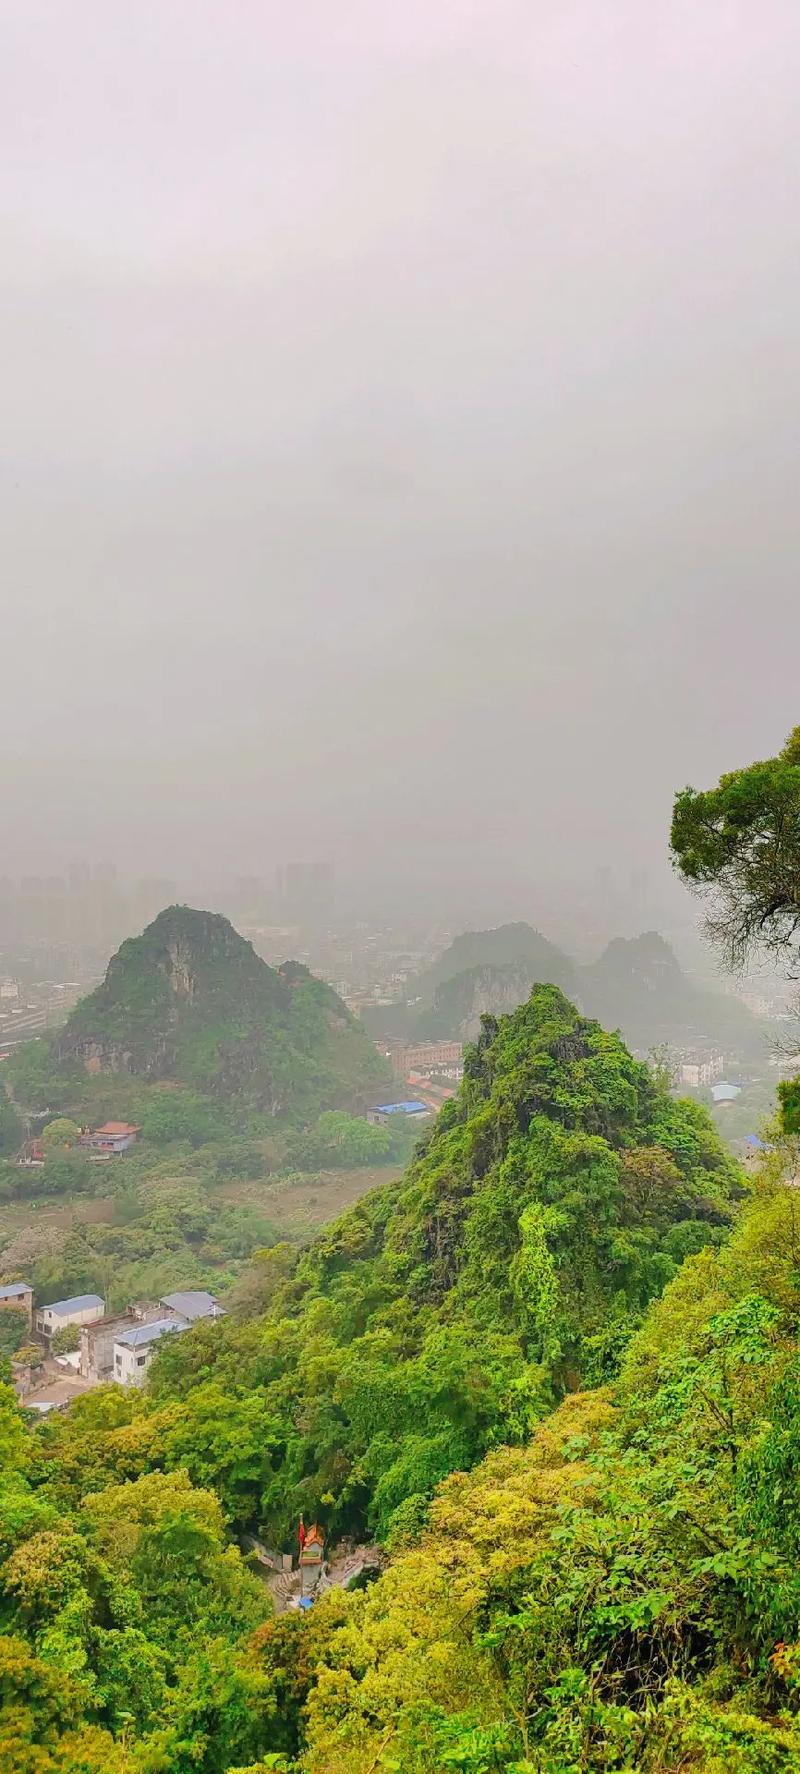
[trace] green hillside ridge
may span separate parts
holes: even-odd
[[[190,1396],[198,1382],[260,1391],[273,1430],[268,1466],[243,1501],[273,1535],[286,1539],[297,1511],[324,1514],[333,1533],[373,1531],[390,1539],[449,1470],[471,1466],[492,1442],[524,1439],[540,1416],[579,1381],[609,1373],[648,1301],[672,1276],[686,1253],[720,1241],[730,1221],[740,1178],[703,1109],[671,1101],[617,1038],[581,1016],[555,987],[538,987],[527,1004],[498,1025],[487,1020],[481,1040],[468,1054],[462,1091],[442,1111],[426,1145],[402,1182],[368,1195],[284,1271],[268,1252],[263,1261],[266,1317],[164,1349],[153,1383],[157,1397]]]
[[[433,998],[441,984],[475,968],[530,965],[532,980],[557,985],[569,995],[575,992],[576,968],[571,959],[533,927],[524,922],[514,922],[481,931],[467,931],[456,937],[436,962],[421,975],[418,984],[419,995],[425,999]]]
[[[481,1774],[794,1774],[800,1763],[800,1364],[796,1202],[776,1169],[765,1177],[728,1244],[689,1258],[635,1335],[614,1385],[568,1396],[522,1448],[504,1447],[442,1484],[423,1525],[367,1594],[321,1602],[314,1621],[312,1657],[290,1625],[277,1622],[254,1635],[263,1662],[281,1670],[286,1693],[295,1693],[294,1738],[305,1774],[367,1774],[371,1768],[434,1774],[449,1766]]]
[[[571,1774],[592,1760],[525,1760],[529,1703],[520,1704],[517,1659],[541,1657],[531,1692],[543,1734],[539,1691],[561,1681],[573,1607],[567,1582],[555,1650],[543,1624],[545,1653],[532,1652],[524,1599],[546,1571],[560,1507],[588,1498],[581,1476],[612,1423],[608,1402],[580,1403],[574,1388],[612,1381],[648,1307],[695,1250],[707,1264],[729,1232],[741,1181],[701,1108],[670,1100],[619,1040],[576,1011],[555,987],[540,987],[513,1016],[487,1024],[468,1056],[463,1088],[442,1114],[404,1179],[375,1190],[299,1255],[284,1245],[258,1255],[227,1318],[165,1341],[145,1394],[105,1387],[78,1399],[65,1416],[26,1427],[8,1395],[0,1395],[0,1669],[4,1700],[0,1760],[26,1774],[239,1774],[403,1771]],[[366,1595],[335,1594],[304,1617],[272,1618],[268,1592],[251,1578],[230,1535],[251,1529],[291,1546],[299,1510],[322,1519],[329,1538],[372,1531],[400,1558]],[[583,1693],[568,1686],[546,1709],[568,1732]],[[540,1520],[529,1492],[541,1468],[551,1501]],[[627,1483],[620,1442],[611,1458],[616,1485]]]
[[[78,1005],[50,1047],[50,1057],[62,1072],[78,1069],[123,1075],[154,1083],[174,1082],[210,1098],[270,1115],[306,1119],[332,1107],[362,1108],[389,1083],[390,1073],[364,1031],[332,989],[294,961],[272,970],[221,915],[175,906],[163,911],[140,936],[126,941],[110,961],[104,982]]]

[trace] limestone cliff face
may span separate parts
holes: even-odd
[[[276,970],[268,967],[223,916],[183,907],[170,907],[139,936],[124,943],[109,964],[104,984],[78,1005],[54,1044],[55,1057],[66,1065],[79,1064],[92,1071],[126,1072],[150,1081],[175,1081],[205,1093],[238,1100],[271,1114],[316,1112],[325,1107],[359,1107],[390,1081],[387,1067],[334,991],[295,962]]]
[[[446,1024],[462,1041],[473,1041],[480,1032],[482,1014],[498,1016],[511,1013],[528,999],[535,984],[541,983],[533,962],[522,961],[504,966],[484,965],[467,970],[446,981],[437,990],[434,1001],[434,1013],[437,1023]]]

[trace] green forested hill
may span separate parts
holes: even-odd
[[[664,1042],[703,1046],[715,1041],[727,1057],[766,1065],[770,1030],[733,994],[699,988],[686,977],[672,949],[656,931],[630,939],[615,938],[596,961],[580,970],[581,1001],[607,1026],[621,1028],[627,1040],[636,1048],[648,1050]]]
[[[567,993],[574,993],[576,981],[576,968],[571,959],[533,927],[524,922],[515,922],[480,931],[468,931],[457,936],[441,956],[421,977],[419,983],[420,996],[429,1000],[445,982],[476,968],[528,965],[533,980],[557,985]]]
[[[315,1657],[303,1677],[298,1635],[268,1627],[262,1636],[274,1668],[281,1652],[300,1677],[297,1720],[306,1774],[366,1774],[370,1767],[433,1774],[450,1767],[487,1774],[791,1774],[800,1766],[800,1371],[796,1207],[791,1189],[766,1180],[727,1246],[691,1257],[643,1322],[613,1386],[569,1396],[521,1448],[501,1448],[441,1487],[423,1530],[368,1593],[331,1605],[315,1621]]]
[[[0,1765],[27,1774],[252,1774],[291,1767],[304,1774],[441,1774],[577,1774],[584,1769],[729,1771],[738,1764],[699,1759],[703,1736],[786,1609],[760,1627],[726,1614],[726,1596],[753,1581],[753,1620],[763,1606],[768,1563],[758,1563],[732,1512],[740,1421],[732,1390],[744,1386],[743,1433],[759,1436],[753,1414],[783,1371],[795,1308],[783,1193],[768,1226],[726,1245],[741,1189],[738,1174],[701,1108],[671,1101],[617,1038],[579,1014],[554,987],[540,987],[512,1017],[490,1022],[468,1056],[465,1081],[402,1182],[374,1191],[300,1255],[284,1247],[260,1254],[229,1318],[167,1341],[144,1398],[111,1387],[86,1395],[65,1417],[25,1428],[7,1401],[0,1500]],[[374,1532],[395,1560],[365,1595],[334,1594],[305,1616],[275,1619],[226,1536],[245,1527],[290,1545],[298,1511],[321,1518],[329,1534]],[[730,1654],[745,1658],[697,1710],[691,1687]],[[658,1707],[658,1739],[677,1759],[646,1760],[642,1722]],[[750,1692],[721,1731],[752,1731],[760,1700]],[[772,1750],[785,1726],[769,1718],[771,1761],[742,1764],[748,1774],[790,1771]],[[792,1484],[781,1428],[764,1470]],[[741,1478],[776,1516],[765,1477]]]
[[[718,1241],[729,1221],[737,1174],[703,1111],[660,1094],[646,1068],[632,1060],[621,1041],[580,1016],[555,988],[541,987],[514,1016],[486,1026],[481,1042],[469,1053],[463,1091],[441,1114],[426,1148],[401,1184],[366,1198],[316,1242],[284,1278],[272,1257],[264,1258],[264,1288],[272,1296],[264,1319],[165,1349],[156,1386],[159,1396],[191,1396],[198,1381],[260,1389],[273,1422],[274,1446],[262,1490],[249,1496],[272,1534],[286,1535],[296,1511],[325,1511],[333,1532],[372,1530],[389,1537],[424,1505],[435,1483],[453,1468],[468,1466],[496,1439],[520,1439],[567,1388],[613,1371],[617,1351],[687,1251]]]
[[[330,1107],[363,1106],[391,1077],[365,1033],[332,989],[295,962],[270,969],[223,916],[176,906],[163,911],[141,936],[125,942],[110,962],[104,982],[78,1005],[50,1049],[57,1066],[131,1075],[150,1082],[174,1081],[201,1093],[271,1114],[306,1118]]]

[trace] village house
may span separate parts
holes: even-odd
[[[156,1319],[153,1323],[137,1325],[119,1334],[114,1343],[113,1379],[119,1384],[126,1386],[142,1386],[154,1353],[162,1337],[168,1334],[177,1334],[188,1327],[173,1317]]]
[[[58,1331],[71,1325],[83,1326],[103,1317],[105,1309],[104,1299],[95,1294],[85,1294],[50,1304],[37,1309],[35,1317],[36,1329],[42,1336],[49,1340]]]
[[[92,1153],[102,1156],[120,1155],[134,1144],[142,1128],[124,1122],[108,1121],[96,1130],[83,1132],[79,1139],[79,1145]]]
[[[29,1328],[32,1324],[33,1308],[33,1290],[31,1284],[24,1282],[16,1282],[0,1286],[0,1310],[7,1309],[16,1309],[25,1311]]]
[[[156,1303],[146,1301],[133,1303],[119,1312],[105,1315],[82,1327],[79,1371],[84,1378],[100,1383],[114,1381],[130,1383],[129,1370],[133,1364],[137,1376],[148,1365],[147,1361],[139,1361],[138,1356],[150,1344],[128,1343],[128,1332],[160,1324],[180,1331],[203,1319],[224,1317],[224,1310],[207,1290],[188,1290],[168,1294]],[[118,1343],[121,1350],[136,1349],[138,1359],[132,1364],[125,1356],[117,1365],[116,1352]]]
[[[106,1384],[114,1379],[114,1349],[118,1337],[137,1325],[153,1322],[164,1316],[159,1306],[145,1302],[131,1305],[116,1313],[105,1314],[92,1322],[82,1326],[80,1334],[80,1351],[79,1372],[86,1380]]]

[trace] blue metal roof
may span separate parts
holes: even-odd
[[[60,1316],[95,1306],[104,1307],[104,1300],[96,1294],[85,1294],[49,1304],[40,1309]]]
[[[372,1112],[385,1114],[404,1113],[409,1114],[430,1113],[429,1107],[426,1103],[415,1100],[387,1104],[377,1105]]]
[[[26,1293],[33,1291],[31,1284],[26,1282],[17,1282],[19,1283],[3,1284],[0,1288],[0,1299],[16,1298]]]
[[[121,1334],[114,1339],[115,1343],[131,1349],[145,1347],[165,1334],[178,1332],[183,1328],[172,1319],[161,1319],[148,1324],[143,1324]]]

